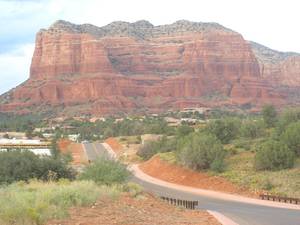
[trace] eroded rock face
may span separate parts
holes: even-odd
[[[31,65],[30,79],[7,95],[0,106],[0,111],[20,110],[25,107],[34,107],[46,104],[50,106],[61,105],[66,108],[74,108],[75,112],[96,114],[115,113],[120,111],[129,112],[136,110],[160,111],[170,108],[180,108],[189,106],[216,105],[228,104],[235,105],[251,104],[258,105],[270,101],[280,103],[284,100],[284,95],[273,88],[284,78],[286,85],[290,85],[294,78],[299,79],[299,61],[298,56],[288,58],[280,62],[278,68],[257,57],[259,50],[254,55],[250,44],[244,40],[240,34],[213,23],[195,23],[187,21],[179,21],[171,25],[155,26],[146,21],[139,21],[135,23],[115,22],[100,28],[90,25],[76,25],[63,21],[58,21],[47,30],[41,30],[36,36],[36,46]]]
[[[279,52],[253,42],[251,42],[252,48],[255,55],[258,60],[260,67],[260,72],[262,76],[267,79],[272,83],[277,86],[281,86],[300,87],[300,54],[291,52]]]

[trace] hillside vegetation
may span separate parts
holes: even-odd
[[[209,120],[205,126],[200,126],[195,129],[189,129],[184,126],[178,127],[173,136],[165,137],[157,141],[145,143],[140,149],[137,154],[141,157],[146,160],[159,153],[162,159],[175,163],[180,164],[193,170],[204,171],[222,176],[239,185],[250,189],[255,192],[261,190],[280,195],[294,197],[300,197],[300,168],[299,164],[300,160],[300,109],[287,109],[279,114],[272,105],[266,105],[263,109],[261,115],[249,117],[227,116],[217,118]]]
[[[56,219],[68,217],[68,208],[75,206],[86,206],[90,205],[100,198],[110,197],[109,198],[117,197],[121,190],[117,187],[99,186],[92,181],[79,181],[71,182],[66,180],[62,180],[57,183],[53,182],[44,183],[36,180],[28,183],[20,182],[0,189],[0,224],[5,225],[17,224],[28,225],[36,224],[37,225],[43,224],[50,219]]]
[[[44,224],[51,219],[60,219],[68,217],[69,208],[77,206],[89,206],[102,198],[108,198],[112,200],[122,192],[127,192],[133,196],[137,196],[142,192],[138,185],[126,184],[130,175],[125,166],[118,162],[101,159],[85,167],[82,172],[77,172],[71,168],[68,161],[60,154],[50,157],[46,156],[40,157],[26,151],[21,151],[13,150],[8,152],[0,152],[0,225],[7,225],[17,224],[28,225],[39,225]]]

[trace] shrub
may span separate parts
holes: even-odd
[[[262,113],[264,122],[268,128],[273,127],[275,126],[277,119],[277,113],[275,107],[272,105],[265,105],[262,110]]]
[[[97,183],[98,184],[103,184],[110,185],[114,184],[123,183],[129,178],[130,174],[129,172],[124,165],[117,161],[107,160],[103,159],[99,159],[86,167],[82,173],[80,174],[79,179],[84,180],[91,180]]]
[[[76,173],[72,168],[67,165],[68,161],[65,161],[65,158],[60,158],[56,159],[49,157],[44,157],[36,161],[37,168],[35,169],[37,175],[38,176],[34,177],[45,181],[50,180],[56,180],[64,178],[73,179],[75,178],[76,174]]]
[[[220,172],[219,173],[224,171],[225,165],[223,158],[218,158],[214,160],[213,160],[210,166],[210,169],[216,172]]]
[[[281,135],[285,130],[287,126],[293,123],[295,123],[299,121],[300,119],[300,108],[295,108],[297,109],[288,109],[283,112],[280,116],[278,120],[278,122],[276,126],[276,133],[279,135]]]
[[[143,187],[138,184],[132,182],[128,182],[125,186],[124,184],[124,191],[128,192],[132,197],[136,197],[142,194],[143,192]]]
[[[138,149],[137,155],[141,157],[142,159],[147,160],[151,158],[151,157],[157,153],[158,153],[157,144],[157,143],[153,141],[148,141],[150,142],[147,142],[139,148],[139,151]]]
[[[15,181],[20,181],[22,180],[27,181],[30,179],[35,178],[44,180],[65,178],[73,179],[76,173],[69,167],[65,161],[59,158],[55,159],[51,157],[46,156],[40,157],[28,151],[13,150],[8,152],[0,152],[0,183],[11,183]],[[52,175],[54,176],[49,177],[49,174]]]
[[[298,123],[293,123],[288,126],[283,134],[281,135],[280,140],[284,143],[293,151],[299,156],[300,156],[300,122],[296,122]]]
[[[247,121],[242,124],[240,132],[242,137],[249,138],[258,138],[264,135],[264,129],[263,124],[259,121]]]
[[[0,224],[4,225],[17,224],[29,225],[36,224],[36,225],[43,224],[50,219],[58,219],[68,217],[68,208],[75,206],[87,206],[92,204],[100,197],[109,197],[113,198],[119,194],[120,190],[115,187],[97,186],[94,182],[88,181],[63,182],[55,183],[51,182],[45,183],[31,180],[29,184],[22,183],[16,183],[0,189]]]
[[[292,151],[284,144],[274,140],[269,140],[259,146],[255,157],[255,166],[256,170],[277,170],[289,168],[293,167],[295,158],[295,155],[293,151]]]
[[[169,152],[176,149],[176,139],[174,138],[168,138],[164,136],[164,137],[157,141],[151,141],[147,142],[142,146],[140,148],[137,153],[137,155],[141,157],[145,160],[147,160],[151,158],[154,155],[158,153],[162,153]]]
[[[212,135],[194,133],[187,136],[179,151],[179,158],[182,163],[190,168],[197,170],[206,169],[210,168],[211,169],[221,170],[221,165],[223,165],[223,161],[225,156],[225,152],[220,141],[216,137]]]
[[[228,118],[226,119],[221,119],[209,122],[207,127],[207,131],[211,134],[215,135],[223,144],[227,144],[228,143],[238,135],[239,131],[240,124],[240,120],[236,119]]]
[[[240,149],[250,150],[252,145],[252,140],[242,138],[234,140],[234,142],[233,143],[236,148],[242,148]]]
[[[178,127],[177,130],[177,136],[179,137],[183,137],[189,134],[195,130],[191,127],[187,125],[182,125]]]
[[[273,189],[274,187],[273,183],[268,179],[266,179],[260,184],[260,188],[263,190],[265,190],[269,191]]]

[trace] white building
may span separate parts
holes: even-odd
[[[45,155],[50,156],[51,154],[51,150],[47,147],[48,143],[42,142],[39,140],[35,140],[15,139],[8,139],[2,138],[4,139],[0,139],[0,151],[6,151],[9,149],[21,149],[21,151],[30,151],[37,155]],[[22,146],[25,146],[23,149]],[[35,146],[36,144],[36,148]],[[45,149],[44,147],[45,145]]]

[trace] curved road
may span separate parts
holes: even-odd
[[[166,182],[155,182],[155,179],[146,179],[142,176],[136,174],[136,170],[134,170],[132,180],[137,183],[143,186],[145,190],[160,196],[162,196],[180,199],[199,201],[199,209],[215,211],[224,215],[240,225],[300,225],[300,207],[281,203],[274,203],[274,206],[278,206],[279,207],[268,206],[268,204],[272,205],[273,203],[264,201],[258,201],[263,203],[261,204],[256,204],[255,200],[243,202],[240,200],[232,200],[220,197],[216,193],[216,195],[196,193],[185,189],[181,190],[170,185]],[[104,155],[107,148],[99,143],[93,146]],[[84,144],[85,149],[90,149],[89,144]],[[279,208],[286,206],[288,208]]]
[[[222,214],[230,219],[240,225],[300,225],[300,209],[291,209],[267,206],[267,205],[244,202],[233,200],[223,198],[216,195],[212,195],[197,193],[187,190],[179,190],[171,186],[172,184],[168,187],[167,182],[161,182],[166,184],[162,184],[150,181],[148,179],[144,179],[139,176],[135,176],[131,179],[137,183],[141,185],[148,191],[156,194],[156,195],[180,199],[199,201],[199,205],[197,208],[205,210],[215,211]],[[279,206],[283,205],[284,207],[285,204],[278,203]],[[273,202],[268,202],[265,204],[273,204]],[[260,202],[266,202],[265,200]]]

